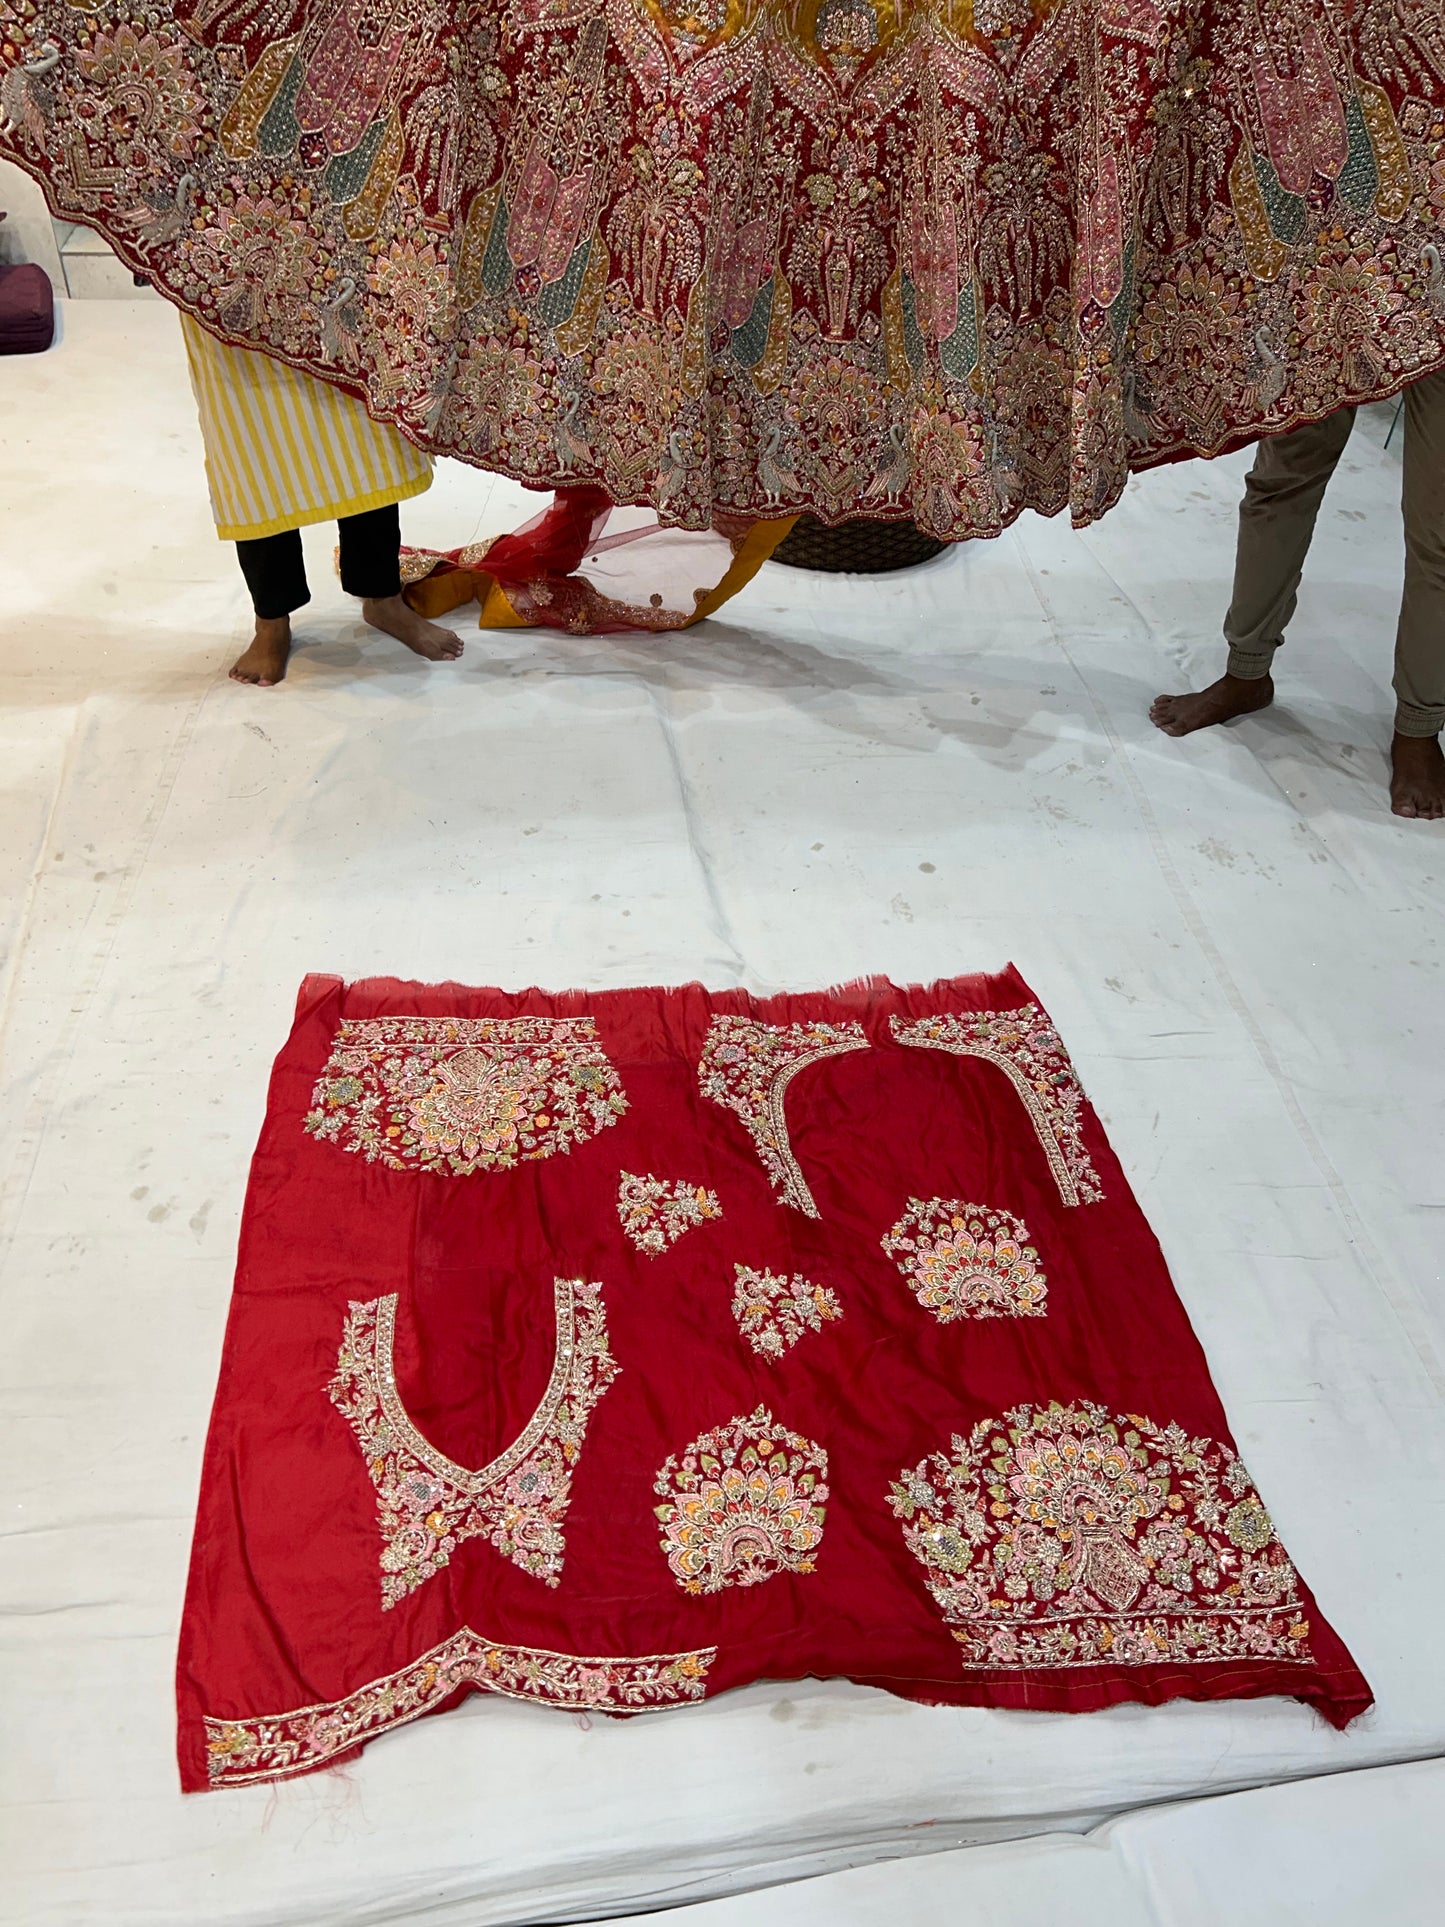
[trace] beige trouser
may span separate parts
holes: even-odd
[[[1229,646],[1228,673],[1248,680],[1266,676],[1296,605],[1297,593],[1324,492],[1349,439],[1355,410],[1346,408],[1320,422],[1260,443],[1241,507],[1233,598],[1223,629]],[[1416,381],[1404,394],[1403,503],[1406,569],[1395,656],[1396,729],[1402,735],[1431,738],[1445,728],[1445,371]]]

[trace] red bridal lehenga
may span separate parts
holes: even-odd
[[[881,982],[763,1000],[696,987],[554,994],[310,978],[276,1066],[248,1190],[234,1295],[205,1459],[178,1669],[182,1784],[218,1788],[309,1772],[474,1691],[626,1716],[686,1705],[758,1679],[843,1676],[922,1702],[1082,1712],[1122,1703],[1294,1696],[1342,1727],[1370,1703],[1369,1688],[1295,1567],[1242,1460],[1162,1257],[1048,1016],[1014,970],[908,989]]]
[[[513,619],[609,627],[602,604],[546,586],[550,564],[581,554],[615,505],[647,505],[664,525],[720,535],[735,577],[790,516],[908,518],[949,541],[996,533],[1027,507],[1088,523],[1116,502],[1130,470],[1227,447],[1399,388],[1445,361],[1445,21],[1438,0],[499,0],[456,8],[434,0],[0,0],[0,148],[42,180],[58,213],[102,229],[129,264],[216,335],[348,387],[420,446],[562,493],[556,516],[497,558]],[[666,627],[716,598],[616,593],[613,619]]]

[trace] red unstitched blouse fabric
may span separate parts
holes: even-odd
[[[309,1771],[353,1755],[367,1739],[479,1690],[613,1714],[679,1706],[757,1679],[842,1676],[924,1702],[1080,1711],[1133,1701],[1294,1696],[1342,1727],[1371,1702],[1369,1688],[1291,1564],[1244,1466],[1158,1248],[1045,1013],[1013,970],[918,989],[879,984],[763,1000],[693,987],[558,995],[310,977],[276,1068],[248,1194],[233,1303],[205,1464],[178,1670],[181,1779],[191,1791]]]

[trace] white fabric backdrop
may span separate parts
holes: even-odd
[[[1337,481],[1282,679],[1289,707],[1180,746],[1150,729],[1148,698],[1214,672],[1241,461],[1150,475],[1086,538],[1039,521],[883,585],[768,571],[711,626],[680,638],[593,641],[471,631],[461,665],[431,670],[358,626],[330,576],[327,531],[308,536],[316,596],[288,685],[244,692],[223,677],[244,632],[241,581],[212,535],[174,317],[154,303],[72,305],[59,351],[4,366],[0,430],[0,803],[5,1081],[0,1204],[9,1526],[0,1587],[5,1923],[345,1927],[422,1919],[441,1927],[583,1919],[944,1846],[1084,1828],[1142,1803],[1445,1751],[1441,1226],[1441,897],[1445,828],[1393,822],[1383,802],[1390,641],[1399,582],[1398,469],[1364,428]],[[481,1700],[375,1743],[358,1766],[288,1785],[181,1799],[173,1772],[171,1674],[201,1444],[215,1378],[248,1157],[297,984],[307,970],[566,986],[679,981],[808,988],[876,970],[909,981],[1012,961],[1051,1007],[1170,1260],[1247,1458],[1293,1553],[1378,1692],[1379,1707],[1343,1737],[1291,1702],[1050,1716],[922,1709],[836,1683],[757,1687],[704,1707],[618,1725]],[[416,539],[447,546],[518,519],[518,491],[451,467],[405,520]]]
[[[1057,1921],[1071,1927],[1253,1927],[1355,1927],[1376,1920],[1394,1927],[1438,1927],[1445,1880],[1445,1836],[1438,1825],[1445,1797],[1445,1762],[1432,1762],[1328,1776],[1217,1798],[1155,1808],[1106,1823],[1087,1836],[1050,1836],[888,1862],[677,1910],[631,1917],[635,1927],[921,1927],[1036,1927]]]

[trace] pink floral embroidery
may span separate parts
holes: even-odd
[[[814,1570],[825,1518],[827,1455],[823,1447],[777,1424],[761,1404],[749,1417],[738,1417],[695,1440],[679,1460],[671,1456],[658,1473],[654,1491],[667,1502],[656,1509],[663,1528],[661,1547],[679,1587],[692,1594],[712,1594],[730,1585],[753,1586],[780,1573],[805,1574]]]
[[[913,1287],[919,1302],[945,1324],[960,1317],[1043,1316],[1047,1285],[1023,1221],[1006,1212],[955,1200],[912,1198],[906,1213],[881,1241]]]
[[[769,1180],[782,1200],[815,1219],[820,1215],[791,1148],[785,1110],[786,1091],[793,1078],[806,1067],[835,1055],[870,1048],[860,1023],[801,1023],[778,1027],[733,1014],[713,1017],[698,1067],[702,1095],[735,1113],[753,1138]]]
[[[707,1221],[723,1216],[716,1192],[679,1180],[671,1184],[652,1176],[638,1176],[624,1171],[620,1175],[618,1209],[623,1231],[640,1250],[651,1255],[660,1255],[687,1231]]]
[[[352,1426],[376,1490],[382,1545],[380,1565],[383,1609],[393,1607],[443,1567],[464,1540],[481,1535],[518,1567],[555,1587],[561,1575],[565,1546],[562,1528],[570,1499],[571,1471],[580,1453],[592,1409],[619,1372],[609,1350],[606,1320],[598,1285],[558,1279],[555,1286],[557,1337],[552,1374],[537,1410],[516,1441],[488,1465],[475,1471],[457,1464],[422,1438],[401,1403],[393,1367],[396,1295],[350,1304],[330,1397]]]
[[[618,1078],[601,1047],[592,1018],[449,1019],[388,1017],[342,1020],[303,1126],[313,1136],[398,1170],[421,1170],[461,1176],[566,1152],[617,1121],[628,1107]]]
[[[824,1323],[842,1318],[842,1309],[835,1294],[830,1288],[813,1285],[801,1275],[785,1276],[737,1264],[732,1311],[741,1332],[753,1350],[767,1358],[778,1359],[809,1331],[820,1331]]]
[[[1200,1662],[1239,1657],[1305,1661],[1312,1657],[1295,1571],[1240,1460],[1223,1444],[1084,1401],[1077,1406],[1019,1407],[1001,1420],[986,1420],[899,1478],[889,1500],[969,1669]]]
[[[564,1708],[629,1713],[652,1710],[703,1698],[716,1647],[655,1655],[582,1657],[538,1648],[493,1643],[466,1627],[393,1674],[373,1680],[341,1700],[277,1714],[241,1719],[205,1718],[211,1785],[246,1784],[306,1772],[384,1732],[427,1713],[464,1686]]]
[[[1048,1017],[1032,1002],[1016,1010],[955,1013],[907,1021],[894,1016],[889,1023],[899,1044],[979,1058],[994,1064],[1009,1077],[1029,1113],[1066,1206],[1097,1202],[1103,1198],[1102,1185],[1082,1139],[1083,1095],[1065,1047]]]

